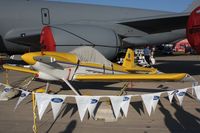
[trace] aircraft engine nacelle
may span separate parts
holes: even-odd
[[[41,32],[41,36],[40,43],[43,44],[45,50],[56,51],[63,52],[67,52],[72,50],[77,47],[82,46],[91,46],[93,47],[103,54],[106,58],[111,59],[115,57],[118,52],[120,45],[120,41],[117,34],[113,31],[112,30],[97,26],[85,25],[79,25],[71,24],[73,25],[69,25],[49,26],[45,26]]]
[[[197,7],[196,9],[192,11],[191,15],[190,15],[188,20],[186,32],[187,32],[187,38],[191,46],[199,53],[200,53],[200,7]]]

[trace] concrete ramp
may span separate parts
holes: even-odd
[[[115,122],[119,119],[120,119],[124,118],[121,112],[120,115],[118,119],[116,119],[113,111],[112,106],[110,102],[104,102],[106,101],[102,102],[101,102],[95,114],[95,115],[94,119],[97,120],[102,120],[106,122]]]

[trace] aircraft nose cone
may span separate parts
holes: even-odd
[[[34,57],[33,54],[29,53],[25,53],[27,54],[23,54],[21,57],[23,61],[24,61],[30,65],[33,65],[37,62],[32,58]]]

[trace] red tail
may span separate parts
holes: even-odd
[[[189,17],[186,30],[187,34],[187,38],[191,46],[199,53],[200,53],[200,7],[197,7],[196,9],[192,11],[191,15]]]
[[[50,26],[46,26],[42,29],[40,37],[41,51],[56,51],[56,46],[54,38],[52,33],[51,28]]]

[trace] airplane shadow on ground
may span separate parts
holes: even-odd
[[[64,131],[58,133],[72,133],[75,128],[77,124],[77,121],[76,120],[72,120],[67,126]]]
[[[73,111],[71,115],[71,116],[76,112],[78,111],[77,106],[76,104],[65,103],[64,107],[62,108],[60,112],[56,118],[51,124],[50,126],[45,133],[49,133],[52,128],[57,120],[60,116],[62,117],[70,111],[72,108],[73,110]],[[72,133],[72,132],[75,128],[77,124],[76,120],[72,120],[68,125],[64,131],[60,132],[61,133]],[[53,110],[50,109],[47,113]],[[61,115],[62,113],[62,116]]]
[[[169,113],[171,112],[169,111],[165,108],[161,102],[161,100],[158,104],[160,105],[160,110],[164,115],[165,116],[164,119],[166,125],[170,132],[177,133],[175,132],[188,133],[199,133],[200,129],[200,118],[197,117],[186,111],[174,100],[172,104],[171,105],[175,108],[176,112],[173,114]],[[173,118],[173,116],[174,114],[174,116],[176,119]]]
[[[168,60],[158,60],[156,61],[162,64],[154,65],[155,69],[156,67],[159,71],[167,73],[187,73],[191,75],[200,75],[200,61],[187,61],[189,60],[185,61],[175,60],[176,61]]]
[[[136,110],[139,115],[142,115],[142,112],[144,115],[144,109],[142,101],[139,101],[135,102],[130,102],[130,105]]]
[[[64,106],[64,110],[61,116],[62,117],[63,117],[67,114],[72,110],[72,114],[71,112],[70,119],[78,110],[77,104],[72,103],[68,103]]]
[[[176,109],[175,116],[179,122],[182,126],[184,130],[184,132],[189,132],[196,133],[194,132],[198,133],[197,132],[199,133],[200,129],[200,118],[197,117],[186,111],[180,106],[176,103],[173,103],[172,106]]]
[[[105,83],[107,82],[71,82],[71,84],[75,87],[73,88],[77,88],[77,91],[86,89],[90,90],[94,89],[95,90],[106,90],[120,92],[120,90],[124,87],[122,86],[115,87],[109,86],[109,85],[115,84],[112,82],[113,83],[109,82]],[[128,87],[126,90],[127,94],[129,92],[153,92],[151,93],[156,92],[160,92],[168,90],[170,88],[158,88],[160,87],[154,88],[134,88],[134,86],[131,88]],[[61,85],[63,90],[70,89],[65,83],[64,83],[59,84]]]
[[[200,113],[200,108],[196,108],[196,111]]]

